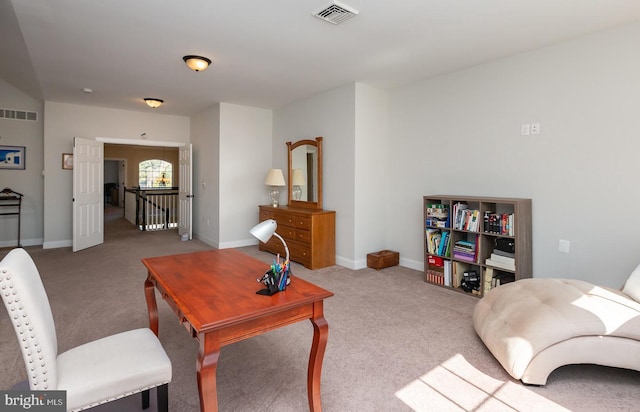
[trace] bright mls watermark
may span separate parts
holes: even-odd
[[[0,391],[0,412],[28,411],[41,412],[66,412],[66,391]]]

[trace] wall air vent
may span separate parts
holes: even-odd
[[[37,112],[33,112],[20,110],[6,109],[0,109],[0,118],[19,120],[37,121]]]
[[[324,20],[333,24],[339,24],[355,16],[360,12],[346,5],[334,0],[333,3],[314,12],[313,15]]]

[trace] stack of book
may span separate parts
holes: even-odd
[[[456,259],[462,260],[470,262],[475,262],[477,257],[476,243],[464,240],[460,240],[455,242],[453,249],[453,257]]]
[[[495,248],[490,257],[486,259],[485,263],[486,265],[511,271],[515,271],[515,254],[513,253],[505,252]]]
[[[436,203],[432,204],[428,204],[426,211],[426,227],[433,227],[446,228],[450,227],[449,218],[449,205],[445,204]]]

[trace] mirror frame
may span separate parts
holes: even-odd
[[[288,202],[289,206],[294,207],[317,209],[322,209],[322,174],[322,137],[316,137],[315,140],[305,139],[307,140],[301,140],[294,143],[290,142],[286,142],[288,149],[288,176],[287,180],[288,190]],[[317,179],[317,201],[304,201],[294,200],[292,194],[292,151],[298,147],[304,145],[316,146],[317,150],[317,163],[316,167]]]

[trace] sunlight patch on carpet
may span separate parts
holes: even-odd
[[[500,381],[481,372],[474,367],[461,355],[457,354],[443,363],[397,391],[395,395],[416,412],[437,410],[442,411],[525,411],[530,410],[565,411],[569,410],[531,391],[524,386],[510,381]]]

